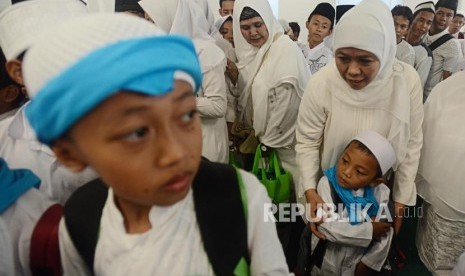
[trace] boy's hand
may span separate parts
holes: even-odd
[[[318,219],[316,214],[318,205],[323,206],[324,206],[325,202],[322,199],[318,194],[315,189],[310,189],[305,192],[305,193],[307,204],[309,204],[310,210],[307,209],[310,221],[310,229],[314,235],[320,239],[325,240],[326,238],[324,234],[318,231],[316,225],[320,224],[323,222],[322,217]]]
[[[372,238],[373,240],[377,240],[387,235],[391,227],[391,225],[390,223],[382,222],[372,222],[373,229]]]

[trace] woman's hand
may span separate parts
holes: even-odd
[[[237,83],[238,78],[239,74],[238,69],[235,63],[229,59],[227,59],[227,64],[225,73],[231,80],[234,85],[238,84]]]
[[[324,234],[318,231],[316,225],[321,224],[323,221],[323,217],[317,217],[316,213],[317,211],[318,206],[324,206],[325,202],[323,200],[318,194],[315,189],[310,189],[305,192],[305,194],[307,202],[307,214],[311,217],[307,217],[310,221],[310,229],[314,235],[318,237],[320,239],[325,240],[326,238]]]

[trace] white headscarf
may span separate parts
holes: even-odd
[[[233,15],[233,31],[235,46],[238,62],[237,66],[241,74],[246,80],[246,85],[240,96],[241,116],[241,120],[248,125],[253,127],[258,138],[264,133],[267,122],[266,116],[268,108],[268,94],[270,90],[279,86],[284,83],[292,84],[299,96],[302,96],[310,74],[308,66],[301,51],[293,41],[283,34],[283,29],[278,21],[274,16],[271,8],[267,0],[237,0],[235,3],[235,12]],[[259,48],[254,47],[245,40],[240,30],[240,15],[245,7],[249,7],[256,11],[262,18],[267,28],[269,35],[268,40]],[[267,67],[261,66],[266,58]],[[255,78],[259,74],[261,79]]]
[[[249,66],[255,61],[259,63],[263,58],[264,54],[267,52],[271,45],[271,43],[284,33],[279,21],[273,15],[269,2],[265,0],[237,0],[234,5],[233,24],[233,31],[236,54],[238,59],[238,63],[237,65],[239,69]],[[268,41],[259,49],[249,44],[242,35],[240,28],[240,16],[244,7],[249,7],[255,10],[262,18],[268,30],[269,36]]]
[[[465,115],[465,81],[465,72],[458,72],[435,87],[425,103],[425,116],[423,126],[424,141],[419,165],[417,186],[418,192],[427,202],[431,204],[435,212],[447,219],[465,221],[465,190],[463,184],[465,177],[465,171],[463,167],[465,152],[465,128],[463,122]]]
[[[365,0],[347,12],[340,20],[335,28],[334,42],[333,47],[334,51],[340,48],[349,47],[357,48],[363,50],[373,53],[379,59],[381,66],[377,75],[373,81],[386,78],[390,76],[395,58],[396,50],[396,38],[393,19],[388,7],[379,0]]]
[[[175,34],[186,35],[193,39],[209,40],[213,40],[209,33],[210,28],[205,15],[198,4],[191,0],[140,0],[139,4],[155,23],[158,26],[170,34]]]

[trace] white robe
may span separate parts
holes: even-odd
[[[422,142],[422,131],[421,126],[423,119],[422,90],[420,79],[413,67],[395,59],[395,34],[393,24],[387,24],[393,19],[385,5],[375,1],[365,0],[346,14],[336,27],[335,38],[335,47],[339,45],[364,47],[379,52],[381,67],[377,76],[362,90],[353,90],[341,76],[334,62],[323,68],[311,78],[302,99],[297,124],[297,160],[301,177],[298,195],[304,201],[304,191],[316,188],[317,182],[321,175],[321,171],[335,165],[339,156],[349,141],[360,132],[364,130],[374,130],[387,138],[394,147],[397,160],[395,165],[396,175],[393,192],[394,201],[413,206],[416,200],[415,177],[417,170]],[[385,40],[385,46],[379,40],[375,43],[369,32],[362,29],[369,23],[373,27],[379,28],[377,34]],[[356,34],[350,32],[344,28],[350,29],[355,26],[362,28]],[[366,22],[368,20],[379,20],[378,23]],[[353,35],[360,36],[355,41]]]
[[[13,259],[14,275],[23,275],[25,276],[32,275],[30,269],[30,243],[32,233],[37,222],[48,207],[50,207],[53,203],[46,198],[42,193],[34,188],[31,188],[26,192],[13,204],[0,215],[0,219],[4,221],[10,238]],[[6,250],[3,246],[0,250]]]
[[[337,276],[341,275],[346,276],[350,276],[354,275],[355,268],[358,262],[362,261],[367,266],[377,271],[381,269],[388,255],[393,235],[393,229],[391,228],[387,236],[380,239],[380,241],[372,243],[373,226],[370,222],[366,222],[354,225],[340,220],[348,220],[348,214],[346,210],[340,215],[334,211],[326,214],[337,220],[332,222],[326,222],[319,225],[319,230],[326,235],[328,242],[325,255],[320,270],[316,266],[312,271],[312,275],[330,276],[331,275]],[[322,177],[318,185],[317,192],[327,204],[334,204],[331,194],[331,185],[326,177]],[[379,204],[383,204],[387,206],[389,199],[389,189],[385,184],[380,184],[374,190],[374,195]],[[318,243],[318,238],[312,235],[312,251]],[[357,196],[362,196],[364,192],[362,188],[352,193]]]
[[[110,189],[108,198],[103,210],[94,266],[97,275],[214,275],[206,253],[204,249],[200,232],[195,213],[192,190],[183,200],[169,207],[152,207],[149,216],[153,228],[142,234],[126,234],[122,214],[116,206]],[[250,267],[251,275],[288,275],[288,269],[281,245],[278,239],[274,222],[264,220],[264,203],[271,203],[263,186],[252,174],[240,171],[245,188],[248,209],[247,228],[248,236],[247,240],[251,262]],[[63,220],[59,228],[61,256],[64,271],[64,275],[90,275],[71,241]]]
[[[89,169],[79,173],[73,173],[59,163],[51,149],[48,146],[37,141],[35,133],[29,124],[24,111],[27,106],[27,102],[13,117],[4,120],[0,122],[0,156],[7,162],[11,169],[25,168],[30,170],[41,179],[41,183],[40,190],[51,200],[63,204],[74,191],[81,186],[97,177],[96,173]]]

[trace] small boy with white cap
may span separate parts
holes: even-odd
[[[389,188],[383,184],[383,177],[390,169],[396,160],[393,148],[387,139],[375,131],[364,131],[351,140],[338,160],[337,165],[324,171],[324,176],[320,179],[317,190],[325,202],[331,207],[325,211],[321,207],[318,214],[324,217],[323,223],[318,226],[320,231],[325,235],[326,240],[320,240],[314,236],[311,241],[312,253],[312,259],[317,260],[312,269],[312,275],[355,275],[365,275],[369,271],[380,271],[388,255],[393,233],[389,223],[379,221],[380,217],[393,220],[386,206],[389,200]],[[338,207],[339,203],[343,204],[343,211]],[[325,248],[321,254],[321,248]],[[309,231],[308,227],[305,231]]]
[[[182,36],[167,35],[146,20],[123,14],[95,14],[67,22],[43,35],[26,54],[24,62],[25,81],[32,99],[26,113],[40,141],[52,146],[59,160],[73,171],[81,171],[88,166],[94,168],[102,178],[79,188],[65,204],[65,216],[60,225],[60,252],[65,275],[242,275],[248,271],[254,275],[281,275],[289,273],[274,224],[263,220],[263,206],[270,201],[263,186],[250,174],[227,165],[201,160],[202,147],[200,118],[197,110],[195,93],[202,85],[201,69],[192,40]]]

